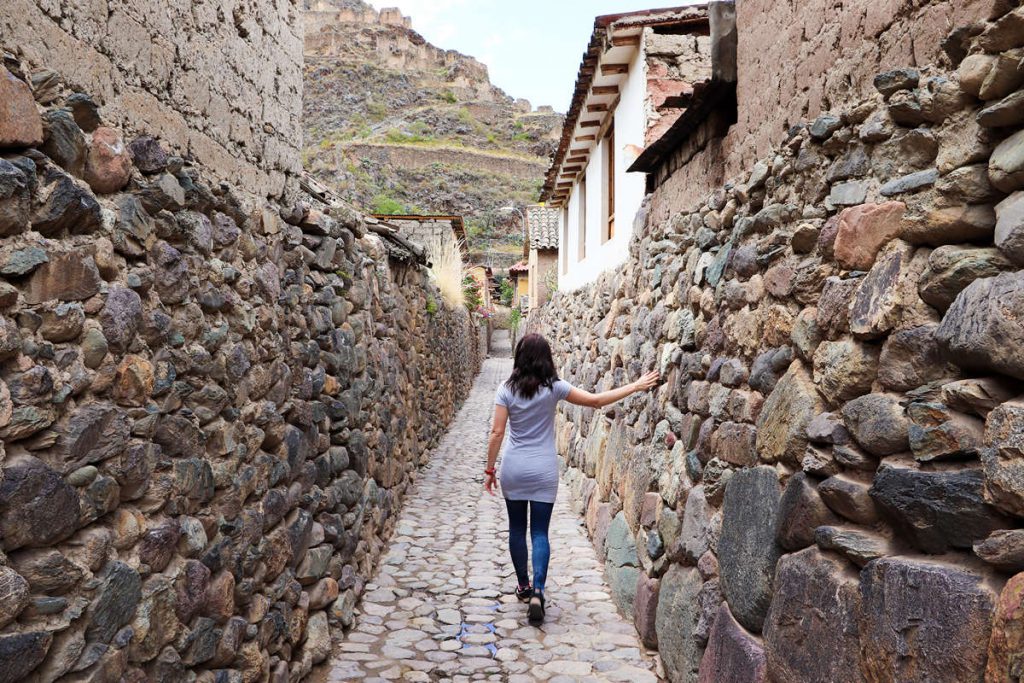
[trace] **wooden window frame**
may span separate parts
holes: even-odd
[[[616,182],[615,164],[616,160],[615,149],[615,138],[614,121],[609,126],[608,130],[603,139],[605,148],[605,160],[604,167],[606,172],[605,185],[606,194],[604,211],[606,216],[605,223],[602,229],[604,243],[615,237],[615,186]]]
[[[568,255],[569,215],[568,202],[563,206],[562,215],[562,230],[560,255],[561,267],[562,276],[568,273]]]
[[[577,262],[582,262],[586,257],[586,245],[587,197],[587,171],[580,176],[579,189],[578,214],[579,225],[577,232],[578,236],[577,253]]]

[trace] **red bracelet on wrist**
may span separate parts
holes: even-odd
[[[485,469],[485,474],[490,475],[491,475],[495,474],[496,470],[493,468],[489,468],[491,469]]]

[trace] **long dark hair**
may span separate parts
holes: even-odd
[[[506,384],[514,394],[530,400],[542,386],[550,388],[558,378],[555,369],[550,347],[546,339],[539,334],[531,333],[520,339],[516,346],[514,356],[514,367],[511,375]]]

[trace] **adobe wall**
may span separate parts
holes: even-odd
[[[871,94],[873,75],[899,66],[951,65],[942,45],[952,29],[985,20],[1000,8],[1013,5],[1003,0],[931,0],[923,3],[910,0],[844,0],[838,3],[825,0],[740,0],[737,4],[738,120],[724,137],[710,142],[705,152],[696,154],[686,169],[674,174],[651,208],[660,219],[677,207],[694,206],[703,196],[767,155],[790,127],[838,106]]]
[[[556,434],[570,488],[604,563],[614,599],[659,655],[670,682],[720,683],[849,681],[954,683],[1017,681],[1024,629],[1024,175],[1024,8],[1006,9],[997,20],[955,15],[977,26],[965,42],[970,55],[946,67],[914,68],[930,51],[921,38],[893,71],[860,73],[846,94],[825,83],[832,109],[776,136],[760,158],[695,202],[683,201],[671,182],[650,196],[626,264],[579,291],[561,292],[530,323],[551,340],[561,377],[592,391],[618,386],[656,367],[664,382],[654,391],[602,411],[562,405]],[[816,25],[810,37],[846,31],[842,16]],[[721,166],[741,167],[742,159],[726,156]],[[946,32],[923,31],[939,44]]]
[[[6,0],[0,16],[0,45],[21,55],[30,74],[40,85],[58,80],[68,91],[88,93],[101,105],[104,120],[121,128],[129,139],[144,133],[158,138],[175,154],[195,159],[219,180],[229,181],[254,198],[283,197],[301,171],[302,35],[301,13],[294,0],[244,0],[227,3],[210,0],[176,3],[159,0],[130,0],[99,4],[82,0],[48,2],[41,0]],[[45,69],[56,72],[52,79]]]

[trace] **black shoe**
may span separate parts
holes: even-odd
[[[532,587],[528,585],[524,588],[517,587],[515,593],[518,600],[522,602],[528,602],[533,595],[533,591]]]
[[[543,594],[535,594],[530,598],[528,609],[528,620],[530,624],[536,626],[543,623],[545,614],[545,600]]]

